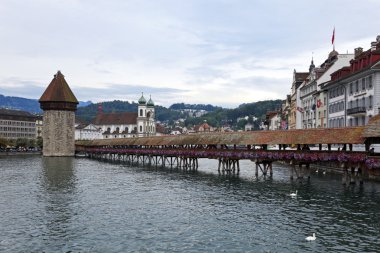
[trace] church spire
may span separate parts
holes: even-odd
[[[315,67],[313,60],[313,54],[312,57],[311,63],[309,67],[309,72],[310,74]]]

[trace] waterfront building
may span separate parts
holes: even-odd
[[[302,123],[301,124],[303,129],[310,128],[327,127],[324,110],[326,109],[324,101],[325,96],[324,91],[321,91],[321,86],[325,83],[330,81],[331,77],[330,75],[335,71],[345,66],[349,65],[350,60],[352,60],[354,56],[353,54],[340,54],[334,50],[329,53],[328,57],[323,64],[319,65],[321,66],[316,68],[312,59],[309,69],[309,75],[301,85],[299,89],[300,89],[300,97],[302,111],[301,115],[302,119]],[[335,102],[340,104],[340,101]]]
[[[299,99],[299,93],[298,91],[300,86],[310,73],[306,72],[296,72],[296,70],[294,70],[293,75],[293,79],[291,91],[290,113],[288,117],[288,129],[299,129],[301,125],[301,114],[300,110],[301,106],[300,103],[298,106],[297,101],[301,101]]]
[[[101,130],[94,125],[92,124],[76,124],[75,129],[75,140],[87,140],[102,139],[103,137]]]
[[[360,47],[355,49],[355,57],[351,60],[349,65],[338,70],[331,74],[331,81],[324,84],[323,87],[328,94],[328,123],[329,127],[359,126],[366,125],[372,116],[379,114],[380,100],[380,36],[377,36],[376,41],[371,43],[371,48],[364,52]]]
[[[289,129],[289,121],[291,113],[291,95],[287,95],[287,96],[283,103],[282,102],[281,115],[281,129]]]
[[[75,112],[77,107],[78,101],[71,90],[66,81],[63,75],[59,70],[49,85],[42,95],[39,101],[41,109],[44,111],[43,116],[43,129],[42,133],[43,143],[43,156],[73,156],[75,152]]]
[[[35,132],[36,138],[42,138],[43,124],[43,117],[42,115],[38,115],[37,117],[36,115],[36,134]]]
[[[268,131],[269,130],[280,130],[281,128],[281,112],[277,111],[266,112],[266,120],[264,124],[266,125]]]
[[[33,115],[28,112],[16,110],[12,110],[0,108],[0,138],[9,139],[15,139],[19,138],[34,139],[36,138],[36,122],[37,116]]]
[[[92,123],[95,127],[101,130],[102,135],[104,139],[113,138],[124,138],[137,137],[152,136],[156,135],[155,111],[154,104],[153,100],[150,98],[148,102],[146,100],[143,95],[142,95],[138,101],[138,112],[123,112],[103,113],[101,103],[99,106],[98,113]]]

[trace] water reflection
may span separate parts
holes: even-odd
[[[45,205],[46,213],[46,238],[48,238],[49,242],[54,241],[61,241],[62,245],[58,248],[62,248],[65,244],[62,238],[67,240],[71,233],[72,228],[71,224],[76,211],[73,207],[76,197],[75,193],[76,183],[76,179],[73,168],[74,158],[68,157],[43,157],[42,160],[43,170],[42,185],[45,192],[42,196]],[[53,243],[57,246],[57,242]]]
[[[47,191],[60,191],[73,190],[75,186],[75,177],[73,171],[73,166],[74,158],[70,157],[43,157],[42,160],[44,180],[43,186],[44,185]]]

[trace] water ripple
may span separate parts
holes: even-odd
[[[0,172],[0,252],[220,252],[377,252],[380,247],[378,236],[380,232],[380,184],[366,182],[363,187],[358,186],[342,187],[340,177],[313,175],[310,181],[289,181],[289,168],[280,164],[274,165],[274,178],[254,177],[253,162],[242,161],[240,176],[217,174],[215,161],[202,159],[198,173],[172,169],[140,168],[83,159],[64,158],[14,157],[2,158]],[[317,233],[317,241],[307,242],[304,237]],[[299,195],[293,199],[288,195],[297,189]]]

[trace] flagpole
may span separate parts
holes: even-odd
[[[332,38],[333,50],[334,52],[335,50],[335,26],[334,26]]]

